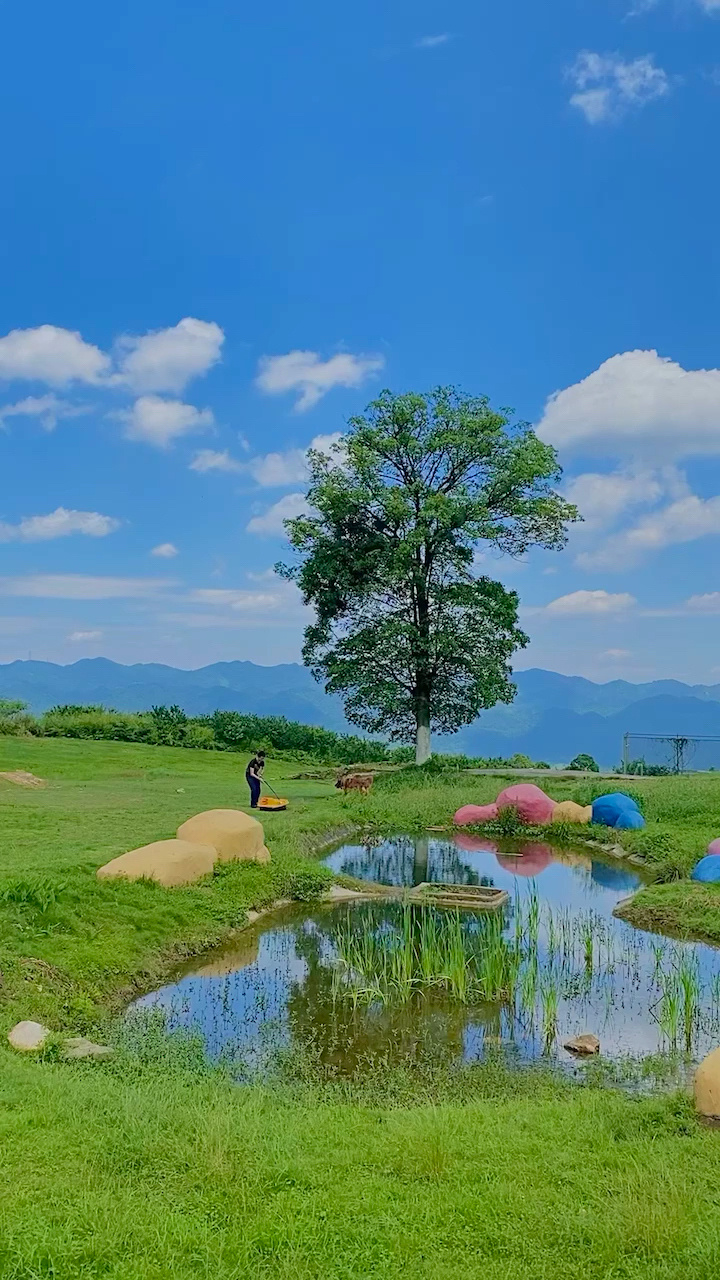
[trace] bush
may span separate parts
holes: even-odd
[[[629,787],[621,782],[607,784],[588,782],[581,785],[574,790],[570,799],[583,806],[591,805],[593,801],[604,795],[614,794],[618,792],[629,796],[634,800],[643,816],[647,817],[647,803],[646,796],[635,788]]]
[[[297,870],[290,875],[288,888],[290,896],[294,901],[307,902],[318,901],[328,889],[333,879],[331,872],[327,868],[311,863]]]
[[[295,755],[306,753],[316,760],[342,764],[360,764],[387,760],[390,753],[386,744],[349,734],[339,734],[317,726],[306,725],[278,716],[264,717],[236,712],[217,711],[206,721],[211,725],[216,742],[231,750],[255,750],[265,743],[266,749],[287,751]]]
[[[574,757],[566,768],[570,771],[599,772],[599,767],[593,757],[585,753],[580,753]]]
[[[511,837],[521,832],[525,824],[514,806],[507,806],[500,810],[493,826],[497,828],[503,836]]]
[[[27,704],[18,700],[5,699],[0,697],[0,735],[7,736],[26,736],[32,733],[36,723],[34,719],[27,711]]]
[[[202,723],[190,722],[186,727],[181,745],[188,748],[195,749],[214,749],[216,745],[214,734],[211,726]]]

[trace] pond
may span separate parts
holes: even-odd
[[[362,844],[344,844],[324,860],[331,870],[395,888],[395,899],[290,907],[265,916],[243,934],[241,943],[193,964],[172,983],[136,1002],[135,1009],[162,1009],[169,1029],[183,1027],[200,1033],[211,1058],[231,1061],[240,1072],[264,1071],[280,1051],[303,1050],[335,1072],[352,1072],[370,1058],[393,1062],[480,1060],[491,1046],[520,1062],[545,1057],[569,1065],[573,1060],[562,1044],[568,1037],[587,1032],[598,1035],[606,1059],[674,1051],[697,1059],[717,1044],[720,1033],[720,951],[702,944],[684,943],[641,932],[613,916],[614,908],[640,884],[639,874],[624,862],[536,843],[504,842],[460,834],[449,836],[396,836]],[[509,891],[510,907],[495,915],[460,914],[404,904],[401,890],[428,881],[494,886]]]

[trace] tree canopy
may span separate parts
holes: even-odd
[[[310,452],[309,512],[286,522],[289,539],[298,556],[294,565],[278,565],[278,572],[296,581],[316,617],[305,633],[304,660],[329,691],[343,696],[348,719],[362,728],[401,741],[416,740],[416,760],[421,763],[430,755],[430,729],[450,734],[475,719],[481,710],[514,697],[509,659],[528,639],[518,624],[518,596],[483,572],[482,545],[516,557],[532,546],[558,548],[565,544],[567,523],[578,518],[576,510],[553,489],[561,474],[554,449],[540,441],[526,423],[511,424],[509,411],[494,411],[485,397],[468,397],[448,387],[424,395],[383,392],[362,416],[351,419],[343,439],[330,453]]]

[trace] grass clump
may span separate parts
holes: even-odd
[[[337,995],[349,998],[355,1003],[406,1003],[414,997],[438,989],[461,1003],[509,1000],[513,998],[520,958],[504,936],[502,920],[497,916],[480,919],[462,917],[458,911],[443,912],[403,902],[393,914],[385,907],[374,914],[363,907],[359,920],[350,912],[334,932],[333,941],[338,957],[335,988]]]

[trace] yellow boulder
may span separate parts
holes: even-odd
[[[198,814],[181,825],[177,833],[179,839],[213,846],[220,861],[247,860],[267,863],[271,855],[265,846],[263,827],[258,821],[241,811],[228,809],[217,809]]]
[[[163,841],[157,841],[120,856],[98,869],[97,874],[100,879],[123,877],[131,880],[152,879],[166,887],[174,887],[191,883],[212,872],[217,856],[215,848],[208,843],[191,842],[184,839],[172,839]]]
[[[592,806],[583,807],[572,801],[568,800],[555,805],[552,817],[552,821],[556,823],[562,822],[584,824],[589,824],[592,819]]]
[[[694,1091],[695,1105],[698,1112],[705,1117],[720,1120],[720,1048],[716,1048],[704,1059],[697,1069],[694,1081]]]

